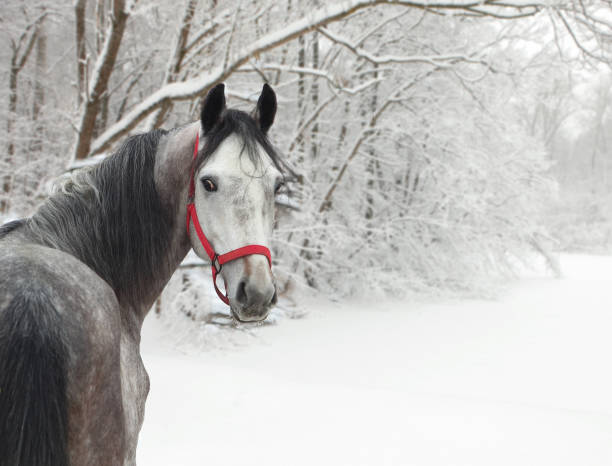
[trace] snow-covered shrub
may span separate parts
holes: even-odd
[[[466,292],[481,291],[511,274],[515,258],[535,253],[532,244],[547,234],[542,227],[542,213],[555,187],[549,175],[549,156],[541,139],[529,133],[515,104],[517,87],[499,68],[511,69],[512,63],[472,63],[466,58],[472,50],[472,55],[487,56],[495,51],[487,40],[489,30],[479,28],[481,46],[472,34],[471,26],[455,24],[451,37],[439,33],[449,22],[429,17],[400,43],[393,41],[407,25],[402,20],[371,40],[393,57],[423,55],[423,50],[446,50],[459,59],[435,66],[411,62],[391,69],[339,53],[332,68],[346,88],[363,88],[357,95],[310,84],[301,103],[300,85],[281,89],[282,100],[302,105],[302,115],[309,115],[318,108],[311,101],[324,102],[338,94],[336,100],[319,113],[314,130],[295,135],[301,119],[282,118],[272,137],[279,139],[303,179],[292,188],[303,209],[279,224],[275,251],[280,263],[276,269],[285,279],[311,286],[333,297],[419,291]],[[292,114],[295,105],[280,109],[281,114]]]
[[[556,241],[556,248],[561,251],[594,253],[599,254],[612,252],[612,194],[603,192],[594,192],[589,188],[583,189],[563,190],[559,193],[559,197],[546,213],[545,222]]]
[[[287,2],[249,2],[232,5],[217,1],[201,9],[191,0],[178,5],[133,4],[114,67],[99,105],[91,135],[92,151],[108,151],[129,131],[145,131],[156,126],[175,127],[198,118],[199,99],[216,78],[227,82],[229,105],[252,111],[263,81],[269,82],[279,95],[279,112],[269,136],[301,177],[288,185],[290,198],[301,210],[287,210],[279,217],[274,246],[274,262],[282,294],[289,296],[296,287],[310,287],[332,297],[426,290],[459,292],[480,290],[510,273],[516,258],[530,253],[540,237],[547,237],[540,220],[555,185],[550,181],[548,135],[534,130],[532,115],[549,114],[538,107],[546,93],[528,94],[525,89],[551,88],[540,62],[529,76],[522,69],[537,54],[552,62],[559,58],[541,45],[543,37],[557,48],[551,31],[542,31],[542,16],[508,21],[462,14],[455,7],[437,12],[395,5],[369,6],[336,22],[309,24],[343,3],[294,0]],[[87,61],[84,79],[75,66],[59,66],[65,58],[64,50],[75,50],[73,29],[57,18],[72,18],[73,5],[63,0],[45,22],[48,40],[46,65],[30,57],[19,75],[17,110],[4,115],[0,127],[0,145],[21,144],[10,157],[0,156],[0,173],[15,180],[7,197],[14,216],[27,214],[40,199],[41,186],[67,166],[81,136],[86,94],[82,79],[97,80],[94,65],[105,49],[101,45],[110,15],[100,22],[93,7],[87,11]],[[204,322],[216,311],[195,304],[203,299],[200,288],[209,270],[180,270],[162,297],[161,307]],[[15,25],[3,32],[9,41],[27,31],[28,18],[19,2],[10,2]],[[9,108],[8,73],[0,74],[0,107]],[[34,112],[33,98],[40,83],[44,83],[46,110]],[[11,63],[11,48],[0,53],[3,63]],[[33,149],[32,142],[42,133],[44,144]],[[257,43],[261,50],[242,56]]]
[[[489,111],[498,115],[486,114],[465,94],[432,93],[422,100],[411,100],[411,112],[391,112],[380,120],[355,157],[347,164],[344,176],[338,182],[338,176],[356,141],[349,136],[337,151],[337,141],[330,138],[319,142],[320,159],[306,167],[301,213],[294,214],[291,223],[279,225],[277,253],[282,259],[282,269],[290,276],[303,276],[307,283],[331,295],[346,295],[438,289],[462,291],[485,287],[495,280],[508,274],[513,256],[532,251],[530,243],[540,231],[541,210],[549,200],[553,184],[546,174],[549,165],[544,148],[522,130],[518,122],[510,120],[504,102],[493,102]],[[335,183],[334,195],[326,202],[326,196]],[[363,131],[356,127],[353,138]],[[324,128],[334,117],[320,124]],[[382,96],[390,90],[378,90]]]
[[[8,218],[13,218],[31,214],[35,208],[47,197],[51,183],[66,170],[66,160],[61,151],[66,150],[63,145],[64,135],[60,132],[55,130],[55,125],[50,123],[50,118],[45,122],[33,122],[28,115],[16,119],[14,124],[15,134],[11,136],[10,141],[5,134],[0,133],[0,145],[4,141],[7,147],[10,143],[12,151],[4,150],[0,152],[0,205],[6,206],[3,214]],[[7,193],[4,188],[9,188]]]

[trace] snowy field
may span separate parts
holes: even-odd
[[[160,321],[152,314],[145,323],[142,348],[144,361],[151,378],[151,388],[137,456],[140,466],[357,465],[515,465],[612,465],[612,257],[562,256],[564,279],[532,278],[523,280],[495,301],[462,301],[431,304],[380,302],[373,304],[313,305],[307,317],[297,320],[282,319],[278,325],[259,328],[246,345],[202,352],[180,351],[164,340]]]

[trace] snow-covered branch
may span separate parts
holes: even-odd
[[[44,50],[35,45],[31,55],[38,58],[24,63],[25,86],[13,79],[0,89],[0,100],[13,103],[0,119],[0,145],[13,148],[0,155],[0,180],[9,188],[0,190],[0,203],[10,201],[9,215],[28,215],[44,196],[46,183],[65,169],[73,127],[86,156],[72,165],[83,167],[111,154],[116,141],[133,131],[176,127],[198,117],[199,98],[218,81],[227,81],[228,106],[251,112],[264,80],[270,82],[278,96],[278,114],[269,137],[286,161],[301,176],[286,181],[288,197],[277,199],[277,232],[274,244],[275,271],[282,289],[291,281],[342,297],[364,290],[403,290],[417,288],[471,291],[484,277],[499,276],[524,249],[546,252],[531,240],[546,236],[541,213],[549,205],[550,173],[573,167],[566,179],[599,178],[600,193],[609,191],[612,169],[606,158],[611,143],[607,133],[612,75],[594,59],[608,59],[612,31],[608,0],[551,2],[547,0],[433,0],[340,0],[332,2],[305,0],[210,2],[203,9],[197,0],[182,0],[179,4],[141,1],[133,12],[127,0],[62,1],[67,25],[83,25],[82,34],[47,34],[48,66],[42,66]],[[7,0],[11,9],[3,8],[1,35],[24,52],[30,35],[23,33],[50,0]],[[187,278],[192,268],[177,275],[182,300],[189,301],[198,294]],[[122,38],[118,17],[129,12]],[[499,20],[533,15],[542,11],[546,18]],[[62,67],[67,58],[76,56],[78,66]],[[44,86],[44,99],[36,99],[36,84]],[[10,50],[2,59],[10,67]]]
[[[73,160],[85,158],[90,152],[91,143],[95,124],[99,109],[100,101],[107,89],[123,37],[127,21],[134,3],[130,1],[127,6],[124,0],[113,0],[110,15],[110,19],[103,46],[98,56],[89,80],[87,97],[83,104],[77,137],[73,152]]]
[[[205,75],[179,83],[171,83],[153,93],[115,124],[108,128],[91,144],[90,152],[94,154],[107,149],[113,142],[139,124],[146,116],[169,100],[186,100],[202,95],[217,82],[224,80],[253,57],[265,52],[294,39],[303,34],[347,17],[363,9],[380,5],[393,5],[430,11],[445,11],[464,10],[477,7],[484,11],[495,11],[502,10],[521,15],[526,11],[534,15],[545,5],[538,3],[531,3],[491,0],[478,1],[460,0],[445,2],[390,0],[349,0],[340,3],[328,4],[309,13],[279,30],[268,33],[238,53],[224,65],[219,65]]]
[[[477,63],[483,63],[479,60],[477,60],[462,54],[438,55],[427,56],[421,55],[399,56],[388,55],[386,56],[376,56],[361,48],[356,44],[352,43],[347,39],[324,28],[318,28],[319,32],[333,42],[342,45],[359,57],[364,59],[373,64],[380,65],[394,63],[402,64],[417,63],[428,64],[437,67],[448,67],[458,62]]]

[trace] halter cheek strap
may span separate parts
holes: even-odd
[[[187,207],[187,233],[190,234],[190,225],[192,222],[197,235],[200,242],[211,261],[213,283],[217,294],[224,303],[229,305],[229,301],[227,294],[223,294],[217,285],[216,279],[224,264],[244,256],[255,254],[264,255],[268,260],[269,266],[272,267],[270,250],[266,247],[261,245],[249,245],[235,249],[221,255],[217,254],[206,237],[199,222],[194,202],[195,192],[195,183],[194,179],[195,167],[195,163],[198,151],[199,141],[199,131],[197,132],[190,178],[189,193]]]

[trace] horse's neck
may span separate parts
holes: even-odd
[[[127,320],[141,322],[190,248],[190,244],[185,225],[187,194],[195,128],[191,125],[182,129],[168,133],[160,138],[154,158],[153,175],[154,189],[139,187],[127,188],[118,181],[127,158],[117,158],[98,170],[101,178],[112,177],[113,182],[105,185],[105,193],[97,193],[104,198],[111,197],[112,201],[98,209],[93,192],[87,191],[83,194],[67,195],[60,193],[48,200],[28,222],[26,234],[30,240],[71,254],[86,264],[114,289]],[[139,189],[149,190],[148,195],[156,200],[149,200]]]
[[[188,252],[191,246],[186,228],[186,209],[190,171],[192,163],[194,138],[200,126],[198,122],[170,133],[160,142],[157,152],[155,170],[155,182],[160,199],[164,208],[173,219],[173,224],[168,246],[165,252],[165,256],[159,265],[155,279],[151,283],[151,288],[147,294],[150,298],[143,302],[141,312],[143,318],[160,294],[165,286]]]

